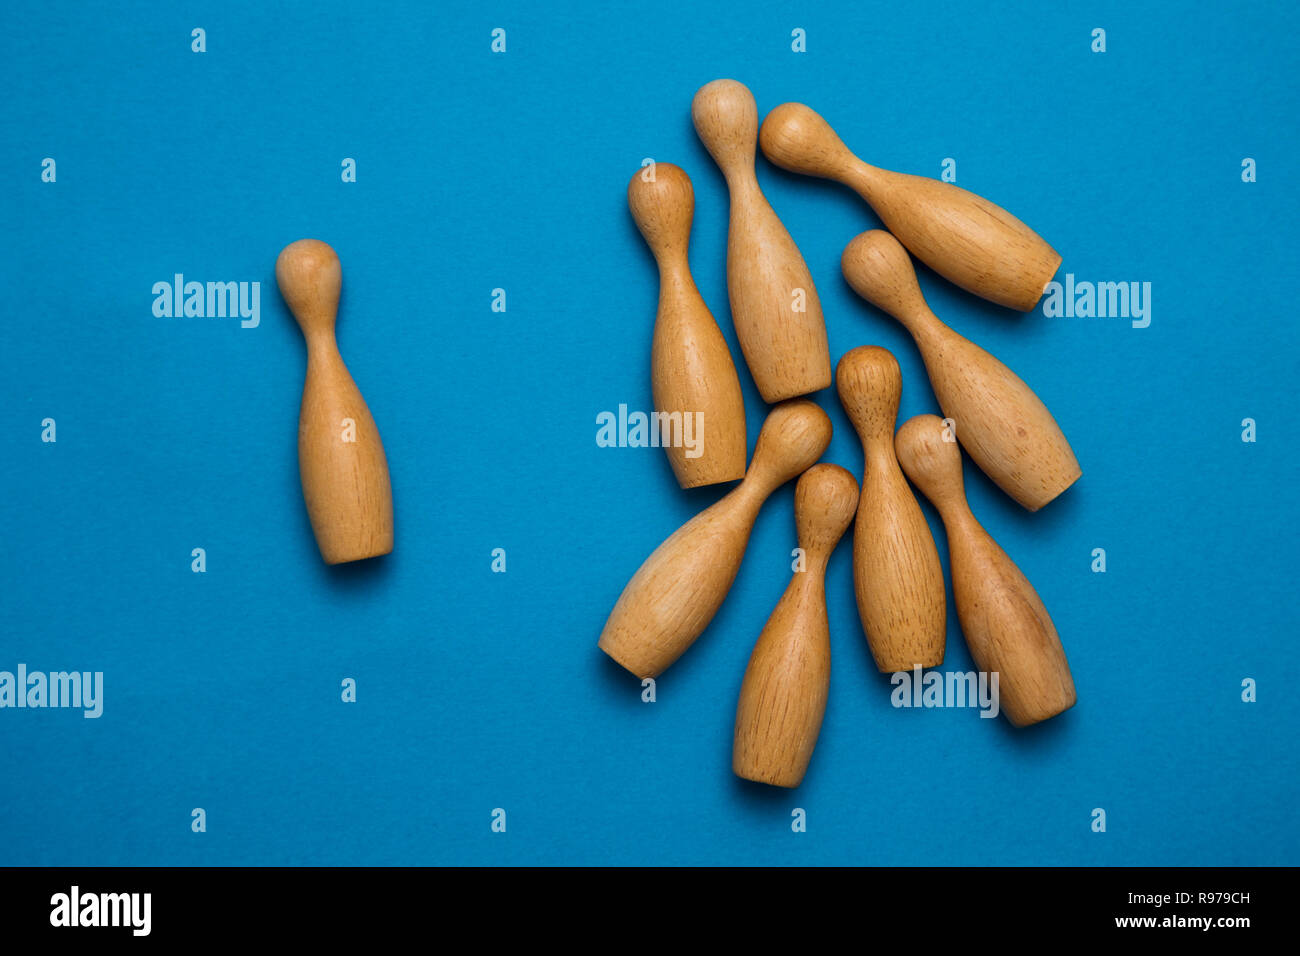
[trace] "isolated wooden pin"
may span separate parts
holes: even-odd
[[[1033,512],[1057,497],[1082,475],[1071,447],[1050,412],[1027,385],[998,360],[945,325],[926,305],[907,251],[887,232],[875,230],[858,235],[844,250],[841,263],[844,276],[858,294],[902,323],[916,341],[941,408],[956,424],[956,436],[979,467],[1012,498]]]
[[[743,679],[737,711],[733,749],[733,771],[742,778],[790,789],[801,783],[816,744],[825,711],[830,675],[830,641],[824,582],[828,559],[853,518],[858,501],[858,484],[847,470],[832,464],[817,464],[806,472],[797,483],[795,497],[796,529],[803,560],[758,638]]]
[[[820,302],[807,265],[789,234],[762,193],[754,173],[758,127],[757,108],[751,92],[736,80],[722,79],[705,84],[695,95],[691,112],[697,133],[724,175],[730,194],[727,270],[730,305],[739,344],[763,400],[771,403],[828,387],[832,379],[826,329]]]
[[[276,277],[281,292],[304,335],[308,353],[306,377],[299,420],[299,458],[301,482],[310,520],[323,558],[330,565],[391,553],[394,540],[393,511],[389,473],[380,435],[369,410],[338,352],[334,331],[341,286],[341,265],[333,249],[322,241],[304,238],[287,246],[277,258]]]
[[[812,109],[800,103],[785,103],[773,109],[763,121],[760,138],[763,153],[777,165],[794,172],[839,181],[857,191],[904,246],[936,272],[966,290],[991,301],[1022,311],[1033,309],[1061,263],[1061,256],[1028,226],[998,206],[958,186],[925,177],[896,173],[868,165],[848,150],[830,125]]]
[[[878,669],[886,673],[938,666],[944,659],[946,628],[946,595],[942,569],[931,531],[896,459],[893,434],[903,385],[900,368],[894,356],[882,347],[862,346],[842,356],[835,374],[841,403],[862,440],[865,462],[853,541],[855,591],[862,626]]]
[[[826,413],[812,401],[799,400],[778,404],[768,415],[758,438],[752,462],[743,481],[726,496],[682,526],[650,555],[626,586],[609,617],[599,639],[599,648],[628,670],[640,678],[656,676],[673,663],[703,631],[722,604],[739,569],[753,524],[763,503],[774,490],[814,464],[831,441],[832,425]]]
[[[907,475],[937,508],[947,531],[952,579],[958,617],[974,661],[983,673],[997,674],[1000,708],[1014,725],[1022,726],[1045,720],[1073,706],[1076,695],[1071,673],[1058,635],[1048,613],[1031,584],[971,513],[964,493],[961,453],[943,421],[934,415],[921,415],[907,421],[896,435],[897,455]]]
[[[652,384],[654,405],[660,421],[675,429],[677,440],[663,442],[680,487],[687,488],[740,479],[745,474],[747,447],[745,412],[739,379],[725,340],[697,289],[688,265],[688,247],[694,207],[693,189],[688,175],[674,164],[658,163],[636,172],[628,186],[628,202],[633,218],[655,257],[660,271],[660,293],[652,347]]]

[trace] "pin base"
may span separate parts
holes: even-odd
[[[326,565],[332,566],[366,560],[390,554],[393,550],[393,544],[390,542],[385,545],[379,545],[371,549],[328,554],[322,551],[322,557]]]
[[[1018,714],[1014,715],[1003,705],[1003,711],[1012,725],[1018,728],[1030,726],[1056,717],[1075,706],[1078,696],[1072,693],[1068,701],[1049,710],[1028,714]]]
[[[598,643],[598,648],[620,666],[641,680],[657,677],[666,667],[653,667],[641,662],[630,660],[626,650],[620,652],[618,648],[612,647],[603,635]]]
[[[911,673],[918,665],[923,669],[929,669],[941,666],[945,658],[945,647],[939,647],[937,652],[921,659],[889,658],[882,659],[873,652],[873,657],[880,674],[890,674],[904,672]]]
[[[791,775],[785,775],[766,773],[749,768],[742,769],[733,766],[733,773],[739,778],[755,783],[792,790],[798,788],[802,781],[804,774],[799,774],[797,778]]]
[[[1003,303],[1021,312],[1033,311],[1046,293],[1049,284],[1053,280],[1063,261],[1063,256],[1056,254],[1049,270],[1045,270],[1045,274],[1041,281],[1034,280],[1026,283],[1022,298],[1017,301],[1010,301]]]
[[[1074,472],[1050,494],[1041,498],[1022,500],[1017,499],[1029,512],[1036,512],[1059,497],[1082,477],[1082,470],[1077,468]]]
[[[739,471],[734,471],[720,476],[704,475],[682,481],[679,477],[679,487],[686,489],[726,483],[743,479],[746,470],[742,467]]]

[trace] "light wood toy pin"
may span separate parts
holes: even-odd
[[[299,458],[301,482],[308,513],[322,557],[331,565],[387,554],[394,548],[393,508],[389,473],[379,431],[337,348],[334,331],[341,288],[341,265],[332,247],[315,239],[302,239],[287,246],[277,258],[276,275],[280,291],[302,331],[307,346],[308,360],[299,421]]]
[[[813,465],[829,445],[833,428],[827,414],[812,401],[794,400],[773,407],[762,427],[750,466],[744,480],[725,497],[683,525],[651,554],[625,587],[603,629],[598,647],[638,678],[654,677],[666,669],[698,638],[719,609],[738,572],[754,522],[764,501],[780,486]]]
[[[979,467],[1006,493],[1030,511],[1037,511],[1075,482],[1082,473],[1076,457],[1057,423],[1037,395],[1000,361],[944,324],[926,305],[907,251],[887,232],[876,230],[863,233],[851,241],[842,254],[842,271],[855,292],[899,321],[913,337],[921,353],[937,400],[945,415],[956,422],[956,436]]]
[[[795,515],[798,541],[803,561],[760,634],[744,676],[737,710],[733,749],[733,771],[741,778],[792,789],[802,782],[818,738],[829,689],[831,650],[825,591],[825,574],[829,558],[851,521],[858,503],[858,484],[847,470],[832,464],[818,464],[807,471],[796,484]]]
[[[841,403],[862,440],[865,462],[853,541],[855,590],[861,623],[878,670],[887,673],[938,666],[944,659],[946,632],[946,594],[941,564],[931,531],[896,459],[894,444],[895,423],[901,397],[902,377],[898,363],[890,351],[874,346],[859,347],[842,356],[835,375]]]
[[[680,487],[687,488],[741,479],[745,473],[747,448],[745,412],[739,379],[725,340],[700,294],[689,270],[688,247],[694,207],[693,185],[684,170],[667,162],[637,171],[628,186],[628,202],[634,220],[655,257],[660,272],[660,293],[652,347],[652,388],[655,409],[682,430],[686,421],[699,422],[699,454],[692,458],[684,440],[664,445]]]
[[[905,423],[895,437],[897,453],[905,473],[937,508],[947,532],[955,602],[961,627],[976,665],[983,673],[998,674],[998,694],[1001,710],[1015,726],[1024,726],[1050,718],[1073,706],[1077,698],[1068,663],[1053,622],[1032,585],[971,513],[964,491],[961,452],[941,419],[933,415],[920,415]]]
[[[764,120],[760,136],[762,150],[773,163],[794,172],[838,181],[856,190],[874,210],[888,229],[919,259],[961,288],[999,304],[1023,311],[1034,308],[1063,258],[1028,226],[998,206],[962,188],[930,178],[893,172],[869,165],[850,152],[829,124],[811,108],[799,103],[785,103],[773,109]]]
[[[723,79],[708,83],[695,94],[691,110],[696,131],[725,177],[730,194],[727,275],[731,312],[739,343],[758,390],[768,404],[829,387],[832,378],[826,330],[821,305],[807,265],[794,242],[761,191],[754,171],[759,118],[752,92],[735,80]]]

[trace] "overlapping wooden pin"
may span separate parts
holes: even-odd
[[[824,578],[829,558],[852,519],[858,503],[858,484],[847,470],[832,464],[817,464],[806,472],[796,484],[795,519],[802,562],[758,638],[743,679],[737,711],[733,748],[733,771],[742,778],[788,788],[797,787],[803,779],[819,735],[829,688],[831,653]]]
[[[319,240],[303,239],[286,246],[275,262],[278,288],[302,331],[308,349],[307,369],[300,414],[298,443],[301,483],[310,520],[321,554],[328,565],[388,554],[394,547],[393,507],[389,474],[380,434],[367,406],[340,355],[335,338],[335,325],[341,286],[341,264],[333,249]]]
[[[655,412],[681,435],[698,424],[699,433],[691,436],[693,443],[682,440],[663,443],[680,486],[687,488],[740,479],[745,474],[747,447],[745,414],[740,382],[725,339],[700,294],[689,270],[688,249],[694,206],[692,183],[684,170],[667,162],[637,171],[628,186],[628,202],[633,218],[655,257],[660,271],[660,294],[652,344],[651,377]]]
[[[842,272],[858,294],[902,323],[916,341],[943,414],[956,422],[956,436],[979,467],[1013,499],[1034,512],[1058,496],[1083,474],[1068,441],[1044,404],[1028,386],[995,357],[949,328],[930,310],[920,290],[910,258],[898,241],[886,231],[874,230],[859,235],[848,244],[842,256]]]
[[[944,422],[935,415],[921,415],[907,421],[895,436],[897,454],[904,471],[939,511],[947,533],[953,586],[958,617],[974,661],[982,672],[998,674],[998,692],[1001,710],[1015,726],[1023,726],[1045,720],[1073,706],[1077,698],[1068,663],[1053,622],[1031,583],[972,515],[964,493],[961,452]]]
[[[799,103],[785,103],[773,109],[764,120],[760,136],[762,151],[773,163],[793,172],[839,181],[857,191],[904,246],[936,272],[975,295],[1024,312],[1034,308],[1062,261],[1061,256],[1028,226],[998,206],[962,188],[930,178],[892,172],[869,165],[850,152],[829,124],[811,108]]]
[[[755,520],[764,501],[780,486],[812,466],[830,443],[832,428],[829,416],[812,401],[794,400],[774,406],[763,424],[748,472],[742,482],[722,499],[689,521],[655,550],[627,584],[608,619],[599,639],[599,647],[627,670],[641,678],[654,677],[671,665],[701,634],[721,606],[739,570]]]
[[[861,438],[865,461],[853,541],[854,582],[860,620],[877,667],[882,672],[910,671],[915,667],[936,667],[944,661],[946,628],[946,596],[941,563],[930,529],[898,464],[894,446],[894,430],[902,389],[901,371],[895,357],[882,347],[862,346],[842,356],[835,375],[841,403]]]
[[[761,191],[754,171],[758,128],[757,108],[751,92],[737,81],[722,78],[705,85],[695,95],[691,110],[697,133],[725,177],[730,195],[727,271],[730,306],[739,343],[754,380],[764,400],[770,403],[828,388],[832,379],[826,329],[821,306],[810,272],[795,243]]]

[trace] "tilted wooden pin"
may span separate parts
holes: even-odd
[[[301,482],[310,520],[323,558],[330,565],[387,554],[394,548],[393,509],[389,473],[380,435],[369,410],[338,352],[334,331],[341,286],[341,265],[333,249],[322,241],[304,238],[287,246],[277,258],[276,277],[281,292],[304,335],[308,353],[306,377],[299,420],[299,458]]]
[[[946,630],[946,595],[942,569],[931,531],[896,459],[893,434],[902,390],[902,375],[895,357],[882,347],[862,346],[842,356],[835,374],[841,403],[861,438],[865,459],[861,495],[853,538],[855,592],[862,626],[878,669],[886,673],[938,666],[944,659]]]
[[[958,286],[991,301],[1022,311],[1032,310],[1063,260],[1060,255],[1028,226],[998,206],[962,188],[930,178],[892,172],[866,164],[847,149],[830,125],[812,109],[800,103],[785,103],[773,109],[764,120],[760,136],[762,150],[773,163],[793,172],[835,180],[850,186],[866,200],[887,227],[918,258]]]
[[[659,546],[629,581],[608,619],[599,640],[600,649],[641,679],[656,676],[673,663],[700,635],[719,609],[737,575],[756,516],[765,500],[777,488],[814,464],[829,444],[832,431],[830,418],[812,401],[796,400],[774,406],[763,424],[750,467],[743,481],[722,499],[689,521]]]
[[[855,292],[902,323],[916,341],[941,409],[956,422],[956,436],[980,468],[1010,496],[1030,511],[1037,511],[1075,482],[1082,473],[1071,447],[1047,408],[1029,387],[996,358],[949,328],[928,309],[906,250],[887,232],[873,229],[851,240],[842,257],[842,271]]]
[[[638,171],[628,185],[628,201],[634,220],[653,253],[660,271],[660,293],[652,347],[652,385],[655,409],[662,421],[676,427],[678,439],[689,432],[690,440],[663,442],[680,487],[687,488],[740,479],[745,474],[747,447],[745,412],[739,379],[725,340],[697,288],[688,265],[688,248],[694,205],[692,182],[683,170],[667,162]]]
[[[850,473],[835,464],[816,464],[796,483],[795,514],[798,541],[803,561],[760,634],[744,676],[737,711],[733,749],[733,771],[742,778],[788,788],[797,787],[803,779],[817,741],[824,714],[829,686],[831,650],[825,592],[825,572],[830,556],[852,519],[858,502],[858,485]]]
[[[758,129],[757,108],[751,92],[737,81],[724,79],[705,84],[693,98],[692,115],[697,133],[724,175],[730,195],[727,273],[731,312],[742,352],[764,401],[771,403],[828,387],[832,379],[826,329],[819,298],[803,256],[759,188],[754,170]]]
[[[947,533],[955,601],[959,620],[974,661],[982,672],[998,675],[999,706],[1013,724],[1023,726],[1047,719],[1075,705],[1076,693],[1067,660],[1051,618],[1031,584],[971,513],[964,493],[961,453],[942,420],[933,415],[921,415],[907,421],[896,435],[896,450],[904,471],[939,511]]]

